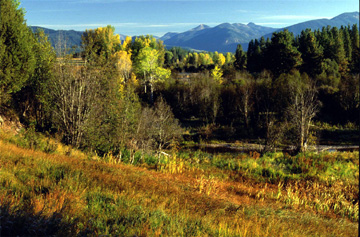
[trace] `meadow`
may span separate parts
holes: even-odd
[[[188,151],[180,148],[168,151],[168,155],[136,153],[124,150],[120,159],[109,154],[100,157],[93,153],[84,153],[35,133],[31,137],[26,133],[11,134],[3,129],[0,134],[0,232],[1,236],[14,235],[37,235],[75,236],[94,235],[142,236],[318,236],[358,236],[359,152],[343,152],[301,153],[295,156],[281,153],[268,153],[261,155],[257,152],[213,154],[200,151]]]

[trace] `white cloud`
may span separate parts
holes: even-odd
[[[324,19],[330,19],[331,17],[318,16],[306,15],[275,15],[273,16],[266,16],[260,17],[261,19],[272,20],[307,20]]]
[[[91,23],[89,24],[39,24],[39,26],[47,28],[61,29],[80,28],[94,28],[104,26],[106,26],[110,24],[102,23]],[[132,26],[136,24],[137,23],[117,23],[115,24],[111,24],[109,25],[116,26]]]
[[[174,27],[195,26],[202,24],[211,25],[217,25],[221,23],[216,23],[212,22],[208,23],[179,23],[159,24],[140,23],[136,22],[128,22],[126,23],[97,23],[77,24],[40,24],[38,25],[43,27],[50,28],[55,28],[57,29],[64,28],[62,29],[75,28],[98,27],[110,25],[116,27],[124,27],[143,28],[161,28]]]
[[[267,25],[285,25],[288,23],[280,22],[255,22],[256,25],[266,26]]]

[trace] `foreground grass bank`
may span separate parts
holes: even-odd
[[[211,155],[199,152],[180,152],[168,157],[136,156],[125,158],[120,162],[111,156],[95,160],[91,157],[75,152],[62,155],[54,149],[49,153],[20,147],[1,139],[0,144],[0,201],[1,235],[95,235],[106,234],[126,236],[261,236],[302,236],[306,235],[335,236],[358,236],[358,153],[343,153],[303,154],[293,157],[277,153],[270,153],[260,157],[258,153],[234,155]]]

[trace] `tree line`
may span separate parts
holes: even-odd
[[[249,50],[245,53],[239,44],[235,54],[196,52],[175,48],[167,50],[161,41],[151,36],[140,36],[133,40],[129,36],[122,42],[112,26],[88,30],[82,35],[82,50],[83,64],[77,65],[72,62],[72,57],[66,49],[66,38],[53,49],[43,31],[32,33],[25,22],[23,9],[19,9],[18,1],[6,0],[1,2],[0,43],[0,113],[9,117],[17,115],[24,125],[61,138],[63,142],[79,148],[95,151],[99,154],[113,153],[120,156],[123,149],[136,150],[160,150],[174,146],[183,134],[183,127],[193,120],[209,128],[220,126],[229,127],[225,136],[239,138],[262,137],[267,151],[282,143],[294,144],[298,151],[304,151],[312,138],[312,121],[316,120],[332,123],[358,123],[359,93],[359,74],[357,65],[359,60],[359,34],[356,26],[338,29],[328,27],[318,31],[305,30],[297,38],[287,31],[274,33],[271,39],[252,40],[249,44]],[[192,72],[187,80],[179,79],[178,74],[185,71]]]

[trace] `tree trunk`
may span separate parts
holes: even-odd
[[[153,92],[154,92],[152,83],[150,83],[150,93],[151,91],[150,97],[150,101],[152,105],[154,101],[153,100]]]

